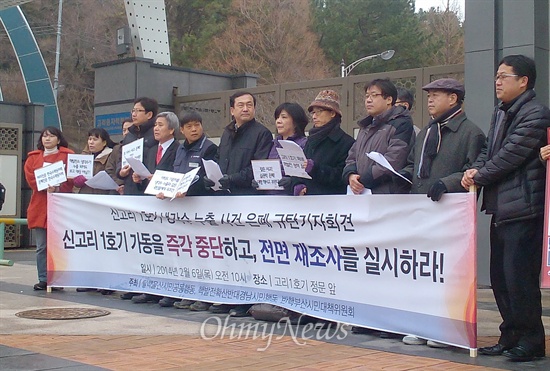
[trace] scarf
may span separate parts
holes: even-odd
[[[423,143],[419,167],[418,174],[419,178],[428,178],[430,175],[432,163],[433,160],[439,151],[441,143],[441,129],[446,126],[447,122],[461,113],[462,111],[460,104],[455,106],[438,117],[432,119],[429,123],[425,138]]]
[[[54,147],[56,148],[48,149],[44,148],[44,152],[43,155],[44,157],[58,153],[59,151],[58,147]]]
[[[341,122],[341,117],[337,116],[326,124],[320,127],[314,127],[310,129],[309,134],[308,141],[313,147],[320,142],[332,132],[332,130],[339,126]]]

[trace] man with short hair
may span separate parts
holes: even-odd
[[[232,195],[254,195],[259,192],[251,185],[253,177],[252,160],[267,159],[271,147],[273,138],[271,132],[255,119],[256,98],[251,93],[244,91],[240,91],[233,94],[230,98],[230,111],[233,118],[230,124],[226,126],[222,135],[217,155],[217,161],[223,175],[219,181],[222,189]],[[228,313],[233,316],[240,317],[247,316],[251,304],[233,306],[223,304],[219,305],[211,305],[210,310],[214,313]],[[213,186],[214,182],[204,176],[204,185],[208,188]]]
[[[228,191],[234,195],[254,195],[258,193],[251,185],[253,174],[251,160],[267,159],[271,148],[273,136],[269,130],[255,119],[256,98],[249,92],[240,91],[230,96],[230,109],[233,120],[225,128],[221,138],[217,156],[217,161],[224,176],[219,180],[223,190]],[[212,182],[206,177],[206,186],[210,188]]]
[[[496,97],[502,102],[495,107],[487,140],[487,145],[469,170],[464,173],[461,184],[466,188],[475,185],[483,187],[483,199],[482,210],[492,215],[490,230],[491,255],[490,260],[490,274],[492,290],[503,321],[499,328],[501,334],[497,344],[479,349],[480,354],[493,356],[502,354],[514,361],[522,362],[545,356],[545,333],[541,318],[542,310],[539,280],[542,256],[545,194],[545,167],[539,159],[539,151],[546,143],[547,129],[550,125],[550,109],[535,100],[536,65],[533,60],[523,55],[508,55],[501,60],[495,78]]]
[[[129,132],[123,140],[122,145],[126,145],[142,138],[144,139],[143,150],[143,163],[146,164],[149,149],[157,145],[158,141],[155,140],[153,130],[155,123],[156,116],[158,112],[158,104],[155,99],[146,97],[139,97],[134,102],[134,106],[132,110],[132,119],[133,125],[129,128]],[[127,165],[121,168],[117,166],[117,173],[119,177],[124,180],[124,195],[142,195],[143,191],[139,189],[132,179],[132,171],[131,166]]]
[[[357,139],[350,149],[343,172],[343,178],[349,185],[354,194],[361,194],[367,187],[374,194],[402,193],[408,191],[408,186],[395,182],[393,173],[366,156],[369,152],[377,152],[384,156],[396,171],[400,170],[406,165],[407,157],[414,140],[414,133],[412,119],[408,110],[401,106],[395,106],[397,90],[394,84],[388,79],[377,79],[365,84],[365,106],[368,116],[357,123],[360,128]]]

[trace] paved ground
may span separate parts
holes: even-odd
[[[172,308],[161,308],[155,304],[135,304],[121,300],[117,296],[103,296],[98,293],[78,293],[73,289],[49,293],[32,291],[36,278],[33,251],[7,251],[5,258],[16,261],[13,267],[0,266],[0,370],[233,370],[285,370],[289,369],[304,370],[484,370],[550,370],[550,358],[519,364],[512,363],[503,357],[483,357],[471,358],[467,350],[453,348],[435,349],[424,346],[406,346],[398,339],[382,339],[378,336],[350,334],[348,326],[332,332],[320,329],[312,329],[307,333],[304,326],[270,330],[272,324],[247,318],[236,319]],[[489,289],[479,289],[478,294],[478,346],[491,345],[496,342],[500,318]],[[40,320],[21,318],[14,314],[27,310],[47,308],[83,308],[108,310],[110,314],[102,317],[73,320]],[[544,321],[546,329],[550,335],[550,290],[543,292]],[[547,336],[547,349],[550,349],[550,336]],[[247,332],[247,328],[257,330]]]

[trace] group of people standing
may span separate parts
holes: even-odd
[[[434,81],[421,88],[427,92],[431,120],[418,133],[409,110],[413,104],[411,94],[398,89],[389,79],[376,79],[366,84],[364,91],[367,116],[358,122],[359,129],[356,141],[341,128],[342,114],[338,92],[322,90],[307,108],[313,123],[306,138],[305,130],[309,121],[305,110],[296,103],[282,103],[275,111],[276,136],[255,119],[256,97],[248,92],[237,92],[230,97],[231,122],[224,128],[218,147],[204,135],[201,116],[194,111],[179,118],[172,112],[159,112],[156,100],[145,97],[135,99],[131,120],[124,123],[125,137],[116,147],[103,129],[90,129],[86,152],[94,155],[94,174],[103,169],[120,185],[118,193],[126,195],[142,195],[149,179],[141,179],[128,165],[121,167],[121,146],[143,138],[143,162],[152,173],[157,169],[183,173],[202,166],[202,159],[217,161],[222,172],[221,191],[212,191],[213,182],[201,168],[199,180],[192,185],[184,196],[281,194],[298,196],[341,194],[385,194],[410,193],[425,194],[434,201],[439,201],[445,193],[465,192],[473,185],[484,188],[483,210],[492,215],[491,232],[491,283],[503,320],[500,340],[495,346],[480,348],[480,354],[507,356],[515,361],[526,361],[545,355],[544,330],[541,319],[541,298],[539,282],[543,229],[545,161],[550,154],[550,147],[546,147],[546,131],[550,124],[550,110],[535,99],[536,64],[524,55],[512,55],[501,59],[495,80],[496,95],[500,102],[495,109],[488,136],[467,118],[462,106],[465,95],[464,85],[455,79],[445,78]],[[28,212],[29,227],[35,229],[39,282],[33,287],[38,290],[46,289],[46,192],[72,192],[75,185],[83,193],[98,193],[86,185],[84,177],[77,177],[46,191],[37,191],[33,170],[59,160],[66,162],[70,150],[60,130],[49,126],[41,132],[37,150],[29,153],[25,166],[25,175],[33,193]],[[284,191],[260,191],[253,175],[251,160],[276,159],[280,140],[292,140],[302,148],[307,159],[302,166],[312,179],[284,176],[279,182]],[[147,294],[126,293],[121,296],[136,303],[157,302],[162,305],[246,316],[250,305],[222,305],[169,298],[162,298]],[[367,156],[371,152],[379,152],[409,183]],[[409,344],[424,344],[425,340],[408,337]],[[176,139],[178,128],[185,139],[180,144]]]

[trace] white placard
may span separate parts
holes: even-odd
[[[371,189],[367,188],[364,188],[362,192],[358,194],[355,194],[349,185],[347,186],[346,195],[372,195],[372,193]]]
[[[251,161],[254,177],[259,186],[258,190],[283,190],[284,188],[279,186],[278,182],[282,177],[281,166],[279,160],[275,159],[269,159],[265,160],[253,160]]]
[[[148,178],[151,174],[149,171],[141,161],[142,160],[140,160],[136,158],[130,157],[126,159],[128,163],[131,167],[134,172],[135,173],[143,179],[144,179]]]
[[[106,190],[117,190],[119,186],[105,171],[100,171],[94,176],[86,181],[85,184],[90,187],[95,189]]]
[[[366,154],[368,157],[377,163],[403,179],[412,184],[412,182],[405,177],[394,170],[394,169],[384,156],[377,152],[373,151],[371,152]]]
[[[154,173],[144,193],[149,194],[156,195],[160,193],[163,193],[165,197],[169,197],[173,199],[177,193],[186,193],[192,183],[200,168],[200,167],[192,170],[184,174],[158,170]]]
[[[63,161],[57,161],[57,162],[41,168],[35,170],[34,172],[38,191],[41,191],[48,188],[48,186],[56,186],[66,181],[67,179],[65,172],[65,167]]]
[[[67,163],[67,178],[73,178],[79,175],[83,175],[87,179],[93,178],[93,166],[94,156],[85,154],[68,154]]]
[[[144,139],[140,137],[140,139],[125,145],[122,148],[122,167],[128,165],[127,158],[135,158],[143,162],[143,153]]]
[[[307,159],[302,149],[299,145],[292,141],[284,140],[279,140],[280,145],[281,144],[282,148],[276,148],[282,163],[284,169],[285,175],[290,176],[294,176],[309,179],[312,177],[305,171],[303,165]]]
[[[219,182],[219,180],[223,175],[219,166],[215,161],[211,160],[206,160],[202,159],[202,160],[205,170],[206,175],[210,180],[214,181],[215,185],[211,188],[215,191],[221,190],[221,185]]]

